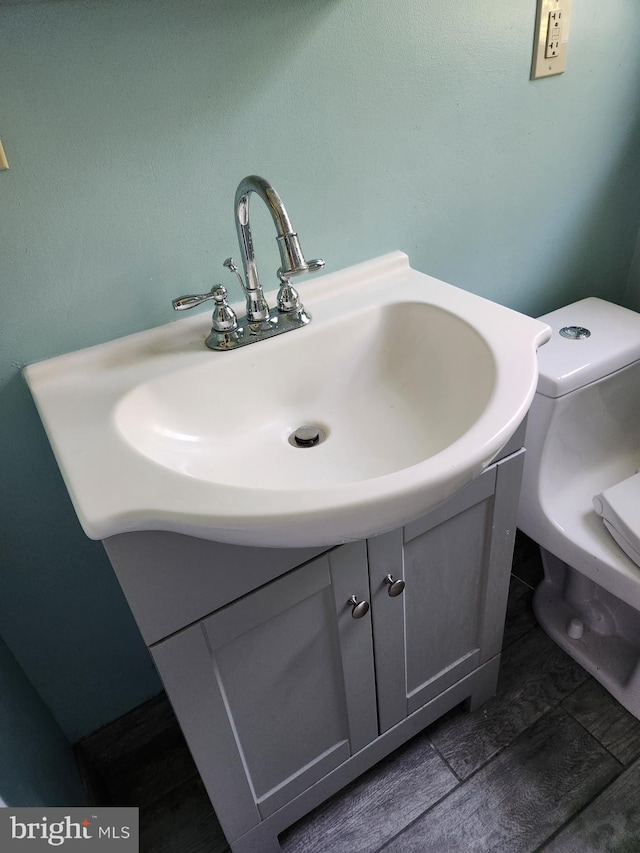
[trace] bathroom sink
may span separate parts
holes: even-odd
[[[314,491],[359,483],[404,470],[436,455],[471,428],[486,407],[496,382],[496,366],[489,346],[463,319],[434,305],[407,300],[369,308],[352,317],[341,317],[332,323],[310,327],[307,334],[292,336],[283,348],[266,348],[226,359],[196,364],[138,384],[114,408],[114,422],[124,440],[151,460],[174,471],[212,483],[289,493],[295,490]],[[315,446],[297,446],[288,440],[297,427],[310,424],[321,428],[325,438]],[[443,358],[452,341],[459,343]]]
[[[359,539],[397,527],[436,506],[476,476],[507,442],[527,412],[537,384],[536,348],[550,337],[548,326],[411,269],[406,255],[396,252],[304,284],[304,301],[314,320],[305,328],[231,352],[214,353],[205,348],[209,315],[201,315],[27,367],[25,373],[85,533],[96,540],[133,530],[162,529],[234,544],[277,547],[320,546]],[[293,435],[298,428],[311,425],[312,443],[299,446]]]

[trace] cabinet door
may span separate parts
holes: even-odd
[[[369,588],[364,541],[339,547],[233,603],[151,649],[204,782],[228,839],[233,840],[282,806],[378,736],[370,614],[354,620],[348,600],[351,594],[366,600]]]
[[[429,515],[400,529],[368,541],[372,610],[380,731],[386,731],[500,651],[508,590],[523,453],[518,453],[487,470],[459,493]],[[384,579],[388,573],[405,580],[406,586],[401,596],[391,597]]]

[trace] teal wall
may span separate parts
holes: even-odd
[[[533,315],[589,293],[623,301],[636,293],[629,270],[640,225],[640,4],[635,0],[607,0],[605,16],[600,0],[575,0],[568,72],[560,78],[529,81],[536,0],[464,0],[97,0],[0,4],[0,129],[11,169],[0,175],[0,407],[0,436],[3,563],[0,572],[0,622],[6,641],[70,739],[76,739],[145,699],[160,686],[99,545],[85,540],[75,518],[19,371],[27,363],[168,321],[171,296],[207,289],[218,279],[234,286],[220,262],[237,249],[231,209],[235,186],[246,173],[264,174],[280,191],[309,255],[325,257],[329,271],[395,249],[405,250],[419,269]],[[270,227],[254,204],[260,243]],[[263,273],[278,263],[270,243]]]
[[[70,746],[40,697],[0,637],[0,806],[62,806],[83,805],[85,798],[75,765]]]
[[[640,234],[639,234],[633,259],[629,278],[628,289],[626,304],[635,310],[640,312]]]

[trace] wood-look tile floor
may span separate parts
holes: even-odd
[[[544,635],[531,611],[532,589],[541,573],[537,550],[523,537],[519,537],[514,563],[498,694],[473,714],[453,710],[284,833],[281,839],[284,853],[490,853],[527,853],[640,853],[640,722],[625,711],[603,688]],[[166,699],[162,694],[84,741],[79,752],[90,769],[99,802],[140,806],[141,853],[222,853],[229,850]]]

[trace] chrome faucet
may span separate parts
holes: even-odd
[[[246,317],[239,321],[226,301],[226,289],[218,284],[207,294],[183,296],[173,300],[174,310],[184,310],[201,304],[212,298],[216,303],[212,319],[212,330],[205,343],[211,349],[226,350],[258,341],[305,325],[312,319],[301,303],[297,290],[289,283],[292,276],[319,271],[324,267],[324,260],[306,261],[282,200],[272,185],[259,176],[251,175],[241,181],[236,191],[234,206],[236,226],[244,274],[243,278],[231,257],[224,261],[224,266],[237,275],[246,299]],[[257,194],[266,204],[276,228],[281,265],[277,272],[280,284],[276,309],[269,309],[258,273],[249,220],[249,201],[251,193]]]

